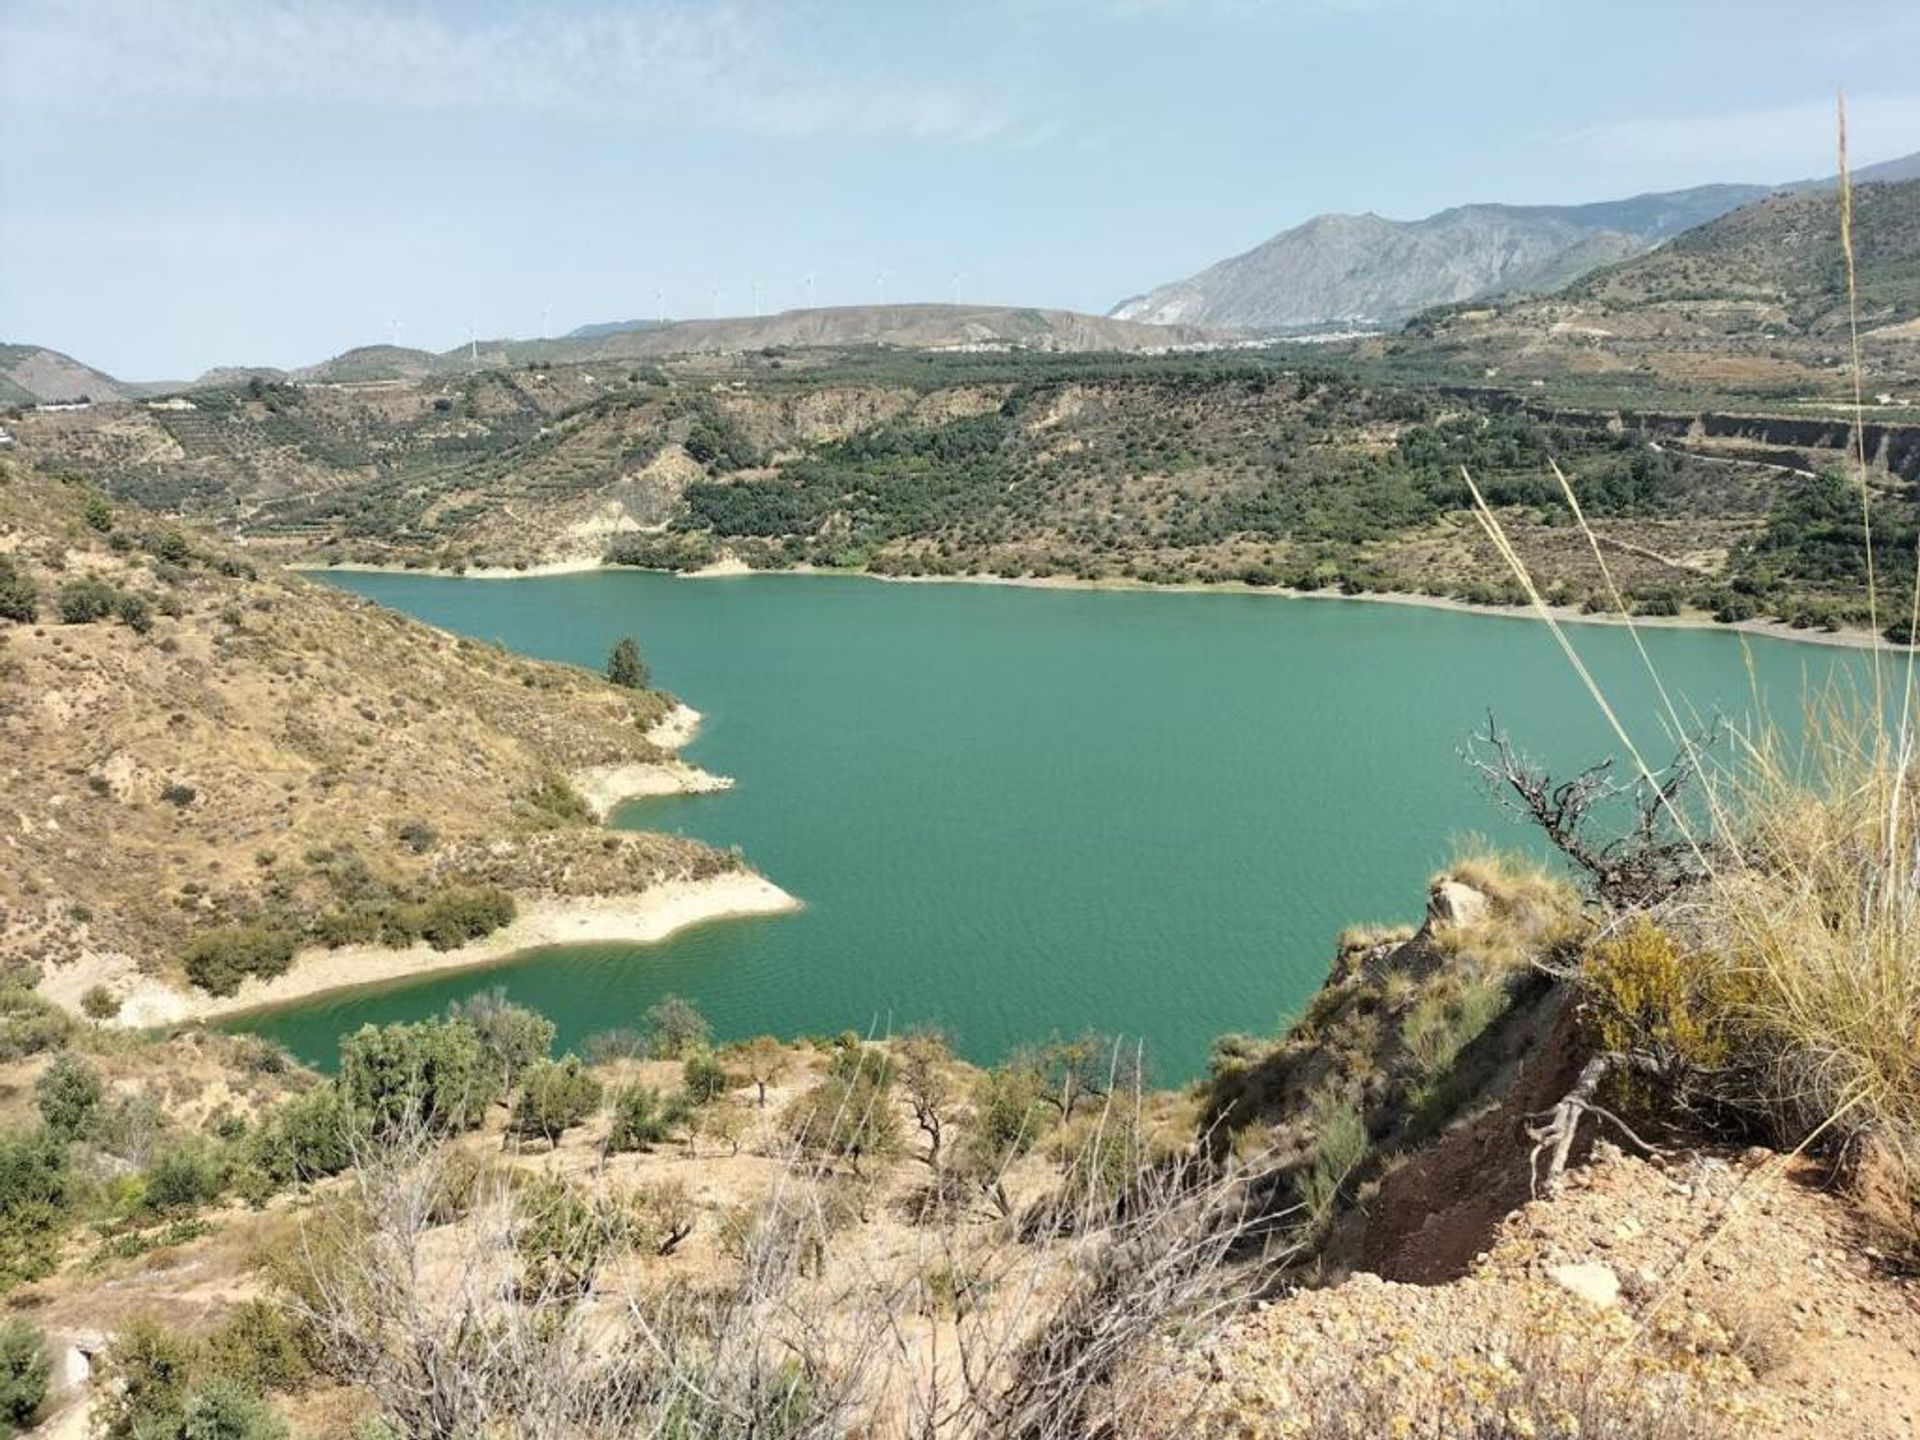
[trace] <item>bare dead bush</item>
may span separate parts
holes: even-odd
[[[1062,1190],[1080,1210],[1072,1223],[1022,1241],[1018,1226],[986,1207],[949,1211],[913,1233],[919,1249],[906,1256],[864,1244],[858,1221],[871,1212],[872,1176],[795,1148],[760,1203],[720,1224],[732,1270],[719,1283],[691,1284],[662,1256],[678,1226],[665,1226],[645,1193],[516,1178],[512,1171],[457,1175],[459,1146],[414,1129],[363,1147],[341,1193],[312,1214],[278,1274],[289,1308],[311,1336],[320,1368],[370,1396],[383,1420],[407,1436],[641,1437],[654,1435],[812,1439],[859,1430],[878,1435],[1060,1438],[1100,1430],[1131,1398],[1114,1380],[1122,1361],[1157,1339],[1199,1335],[1248,1299],[1263,1273],[1248,1261],[1268,1238],[1244,1172],[1180,1154],[1130,1168],[1138,1148],[1104,1141],[1138,1124],[1138,1094],[1130,1111],[1109,1101],[1089,1123],[1086,1153],[1061,1160]],[[456,1181],[470,1196],[456,1220],[444,1200]],[[1106,1166],[1098,1183],[1074,1183],[1074,1169]]]

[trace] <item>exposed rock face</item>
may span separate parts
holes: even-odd
[[[1489,916],[1490,908],[1488,898],[1483,892],[1449,877],[1441,877],[1433,886],[1429,896],[1426,927],[1429,931],[1439,928],[1468,926],[1482,922]]]

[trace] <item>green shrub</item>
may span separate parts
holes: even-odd
[[[183,1421],[192,1369],[197,1358],[192,1342],[175,1329],[142,1315],[129,1322],[103,1354],[98,1387],[102,1399],[95,1418],[108,1440],[151,1440],[155,1437],[178,1436]]]
[[[313,1371],[300,1328],[280,1306],[266,1299],[256,1298],[242,1302],[206,1342],[207,1367],[214,1376],[234,1381],[255,1392],[294,1391],[306,1383]]]
[[[419,906],[413,928],[437,951],[453,950],[470,941],[484,937],[512,921],[516,908],[512,896],[499,888],[458,888],[444,891]]]
[[[36,992],[19,985],[0,985],[0,1061],[9,1061],[40,1053],[67,1043],[76,1027],[70,1016],[62,1009]]]
[[[17,566],[10,556],[0,556],[0,618],[23,623],[32,623],[38,616],[38,589],[34,581]]]
[[[583,1068],[577,1056],[568,1055],[557,1061],[539,1060],[527,1069],[511,1119],[512,1131],[523,1136],[538,1136],[555,1145],[564,1131],[583,1122],[600,1104],[603,1089],[597,1078]]]
[[[337,1085],[329,1083],[282,1102],[266,1116],[250,1140],[251,1162],[276,1184],[303,1182],[339,1173],[352,1162],[352,1150],[348,1116]]]
[[[146,549],[157,559],[163,562],[176,565],[188,565],[193,559],[193,551],[184,533],[177,529],[169,529],[146,537]]]
[[[138,634],[147,634],[153,627],[152,608],[146,597],[130,592],[122,592],[117,598],[115,612],[121,621]]]
[[[883,1088],[863,1079],[851,1082],[832,1077],[791,1102],[785,1116],[788,1133],[805,1152],[847,1159],[857,1172],[863,1159],[889,1157],[900,1150],[900,1125],[891,1100]]]
[[[232,995],[248,975],[270,978],[286,972],[295,954],[295,938],[287,931],[256,925],[228,927],[203,933],[191,943],[183,959],[189,980],[218,997]]]
[[[594,1273],[611,1248],[629,1238],[630,1214],[605,1204],[593,1202],[576,1187],[558,1177],[542,1177],[520,1193],[516,1203],[522,1219],[517,1245],[525,1271],[523,1283],[531,1291],[559,1296],[584,1294],[591,1284]]]
[[[366,1025],[342,1043],[338,1082],[351,1115],[380,1136],[390,1136],[418,1124],[435,1133],[453,1133],[472,1129],[480,1123],[495,1091],[487,1057],[471,1026],[453,1021],[430,1020],[419,1024]]]
[[[57,1261],[59,1244],[73,1217],[68,1206],[73,1184],[66,1142],[44,1130],[36,1133],[0,1135],[0,1292],[51,1273]]]
[[[104,1085],[97,1069],[73,1052],[64,1051],[57,1055],[35,1083],[36,1102],[42,1117],[51,1131],[64,1138],[81,1138],[93,1129],[104,1095]]]
[[[662,1108],[659,1092],[654,1088],[639,1084],[629,1084],[616,1091],[612,1103],[612,1119],[606,1142],[608,1150],[616,1153],[647,1150],[665,1141],[671,1133],[671,1125]]]
[[[112,1019],[119,1014],[123,1002],[103,984],[95,984],[83,994],[81,1001],[82,1012],[90,1019],[101,1022]]]
[[[733,1078],[722,1064],[711,1055],[703,1052],[689,1056],[682,1065],[684,1092],[693,1105],[706,1105],[727,1094],[734,1086]]]
[[[113,614],[120,600],[120,592],[111,584],[95,578],[84,578],[70,581],[61,588],[58,599],[59,614],[63,623],[72,624],[92,623]]]
[[[562,774],[552,773],[545,775],[527,798],[523,812],[527,824],[536,829],[561,829],[589,823],[595,818],[592,809]]]
[[[82,515],[87,525],[94,530],[103,534],[112,530],[114,526],[114,520],[112,506],[105,496],[93,492],[85,498],[82,504]]]
[[[975,1117],[967,1136],[968,1159],[975,1168],[985,1172],[995,1172],[1010,1160],[1026,1154],[1051,1125],[1055,1113],[1041,1101],[1037,1075],[1028,1067],[1000,1066],[982,1075],[976,1085],[974,1096]]]
[[[0,1434],[10,1435],[31,1427],[47,1394],[52,1366],[44,1335],[39,1328],[23,1317],[13,1316],[0,1322]]]
[[[163,1213],[191,1211],[216,1201],[225,1189],[226,1169],[223,1157],[214,1146],[194,1137],[161,1149],[152,1158],[147,1168],[145,1202],[150,1209]]]
[[[187,1397],[177,1430],[171,1432],[181,1440],[286,1440],[290,1432],[285,1421],[262,1396],[237,1381],[216,1377]],[[147,1440],[150,1432],[143,1430],[139,1440]]]
[[[644,1012],[648,1054],[654,1059],[679,1059],[708,1047],[712,1028],[695,1006],[679,996],[670,994]]]

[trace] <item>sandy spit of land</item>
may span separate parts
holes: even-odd
[[[735,782],[729,777],[715,775],[674,757],[662,760],[625,762],[588,767],[569,774],[570,782],[599,819],[605,822],[621,804],[631,799],[673,795],[709,793],[731,789]],[[676,751],[694,739],[702,716],[682,702],[646,732],[647,741],[661,750]]]
[[[689,927],[724,918],[782,913],[799,908],[800,902],[767,879],[745,870],[702,879],[665,882],[636,895],[523,901],[513,922],[487,937],[452,950],[436,951],[423,942],[403,949],[368,945],[303,950],[285,974],[265,981],[250,977],[233,996],[219,997],[178,989],[153,976],[127,973],[127,957],[88,955],[58,970],[41,985],[42,994],[73,1011],[91,984],[104,983],[123,997],[117,1025],[143,1027],[218,1019],[372,984],[499,964],[532,949],[586,943],[653,944]]]
[[[626,801],[637,798],[709,793],[731,789],[735,782],[729,777],[714,775],[688,763],[675,759],[655,762],[636,762],[590,767],[572,773],[568,779],[599,820],[605,820]]]
[[[723,578],[751,573],[751,567],[743,560],[731,554],[725,554],[706,565],[693,570],[680,572],[680,578],[694,579]]]

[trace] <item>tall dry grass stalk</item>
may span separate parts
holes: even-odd
[[[1861,499],[1872,624],[1871,679],[1863,695],[1832,687],[1804,696],[1799,733],[1784,731],[1759,703],[1748,728],[1733,731],[1733,751],[1715,764],[1696,761],[1707,813],[1693,817],[1670,805],[1668,817],[1701,859],[1700,879],[1653,909],[1701,969],[1696,993],[1719,1045],[1694,1079],[1713,1100],[1769,1121],[1785,1143],[1876,1144],[1895,1159],[1920,1202],[1920,793],[1914,746],[1920,718],[1911,651],[1897,691],[1886,684],[1890,656],[1880,629],[1857,332],[1857,283],[1843,98],[1839,109],[1839,239],[1854,335],[1854,477]],[[1468,475],[1477,516],[1644,778],[1654,780],[1626,724],[1548,607],[1496,514]],[[1609,575],[1611,596],[1657,688],[1667,725],[1689,744],[1676,707]],[[1556,468],[1573,516],[1606,574],[1599,541],[1579,504],[1573,482]]]

